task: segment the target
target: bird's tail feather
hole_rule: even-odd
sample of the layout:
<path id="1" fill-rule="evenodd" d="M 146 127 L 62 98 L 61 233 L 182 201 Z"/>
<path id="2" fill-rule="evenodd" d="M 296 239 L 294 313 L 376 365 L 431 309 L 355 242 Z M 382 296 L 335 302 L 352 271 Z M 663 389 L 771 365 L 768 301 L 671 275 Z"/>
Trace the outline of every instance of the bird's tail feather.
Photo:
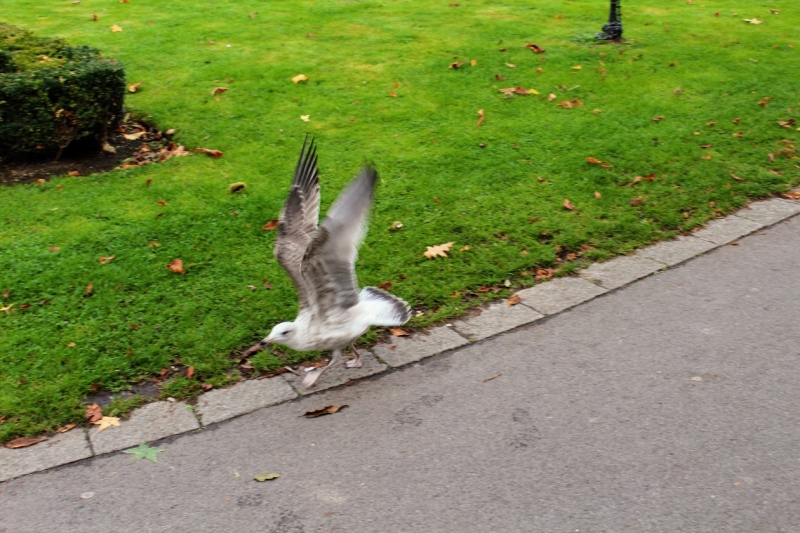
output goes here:
<path id="1" fill-rule="evenodd" d="M 359 304 L 365 306 L 365 312 L 370 316 L 371 324 L 377 326 L 400 326 L 406 323 L 411 317 L 411 311 L 407 303 L 403 300 L 395 296 L 374 287 L 366 287 L 360 293 Z"/>

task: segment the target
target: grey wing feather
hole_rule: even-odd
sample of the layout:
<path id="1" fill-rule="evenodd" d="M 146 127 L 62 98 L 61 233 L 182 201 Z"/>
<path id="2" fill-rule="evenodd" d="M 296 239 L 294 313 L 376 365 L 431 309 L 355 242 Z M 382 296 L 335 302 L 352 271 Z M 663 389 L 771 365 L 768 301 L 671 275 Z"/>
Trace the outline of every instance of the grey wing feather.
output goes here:
<path id="1" fill-rule="evenodd" d="M 339 197 L 327 214 L 308 249 L 302 263 L 302 273 L 309 287 L 309 296 L 314 300 L 313 304 L 322 312 L 336 308 L 346 309 L 357 304 L 360 299 L 355 272 L 355 263 L 360 245 L 365 235 L 367 226 L 367 218 L 372 201 L 374 188 L 378 176 L 376 170 L 366 166 L 356 178 Z"/>
<path id="2" fill-rule="evenodd" d="M 297 289 L 301 310 L 309 305 L 309 291 L 302 273 L 302 264 L 303 258 L 316 233 L 319 214 L 320 198 L 316 151 L 313 138 L 307 149 L 307 138 L 305 139 L 297 165 L 290 192 L 279 218 L 278 233 L 275 246 L 275 257 L 292 279 Z"/>

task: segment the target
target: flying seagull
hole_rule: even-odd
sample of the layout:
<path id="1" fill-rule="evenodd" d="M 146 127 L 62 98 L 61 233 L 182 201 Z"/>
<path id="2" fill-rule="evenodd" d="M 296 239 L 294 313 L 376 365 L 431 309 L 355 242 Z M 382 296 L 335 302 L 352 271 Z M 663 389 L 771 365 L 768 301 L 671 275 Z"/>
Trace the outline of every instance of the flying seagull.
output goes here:
<path id="1" fill-rule="evenodd" d="M 349 345 L 356 357 L 345 364 L 350 368 L 362 366 L 362 357 L 352 344 L 372 326 L 401 326 L 410 319 L 410 310 L 406 302 L 380 289 L 369 287 L 359 290 L 355 272 L 355 263 L 359 247 L 366 233 L 368 214 L 378 173 L 370 166 L 365 166 L 333 204 L 322 223 L 318 225 L 320 198 L 316 149 L 313 139 L 308 145 L 306 138 L 299 158 L 290 192 L 280 216 L 274 256 L 295 283 L 299 299 L 299 314 L 293 322 L 284 322 L 275 326 L 267 337 L 257 344 L 262 347 L 270 343 L 281 344 L 300 351 L 317 350 L 332 350 L 332 357 L 328 365 L 308 373 L 301 383 L 307 387 L 312 387 L 324 373 L 340 361 L 343 349 Z"/>

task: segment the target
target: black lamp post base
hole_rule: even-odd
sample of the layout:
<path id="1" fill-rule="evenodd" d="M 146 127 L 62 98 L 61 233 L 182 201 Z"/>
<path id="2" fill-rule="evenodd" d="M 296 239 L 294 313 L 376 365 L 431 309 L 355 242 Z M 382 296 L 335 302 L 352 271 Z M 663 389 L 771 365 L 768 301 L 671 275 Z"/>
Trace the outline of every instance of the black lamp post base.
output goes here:
<path id="1" fill-rule="evenodd" d="M 606 40 L 621 41 L 623 30 L 620 0 L 611 0 L 610 5 L 609 22 L 602 27 L 602 32 L 596 34 L 596 38 L 600 40 Z"/>

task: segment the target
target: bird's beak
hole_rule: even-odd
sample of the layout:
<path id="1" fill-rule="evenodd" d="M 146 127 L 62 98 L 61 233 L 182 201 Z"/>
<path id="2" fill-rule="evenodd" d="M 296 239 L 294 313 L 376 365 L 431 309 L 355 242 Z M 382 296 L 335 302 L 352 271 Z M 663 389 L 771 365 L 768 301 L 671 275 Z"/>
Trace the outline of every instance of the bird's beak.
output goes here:
<path id="1" fill-rule="evenodd" d="M 259 341 L 258 345 L 262 347 L 262 348 L 266 346 L 272 342 L 270 338 L 269 337 Z"/>

